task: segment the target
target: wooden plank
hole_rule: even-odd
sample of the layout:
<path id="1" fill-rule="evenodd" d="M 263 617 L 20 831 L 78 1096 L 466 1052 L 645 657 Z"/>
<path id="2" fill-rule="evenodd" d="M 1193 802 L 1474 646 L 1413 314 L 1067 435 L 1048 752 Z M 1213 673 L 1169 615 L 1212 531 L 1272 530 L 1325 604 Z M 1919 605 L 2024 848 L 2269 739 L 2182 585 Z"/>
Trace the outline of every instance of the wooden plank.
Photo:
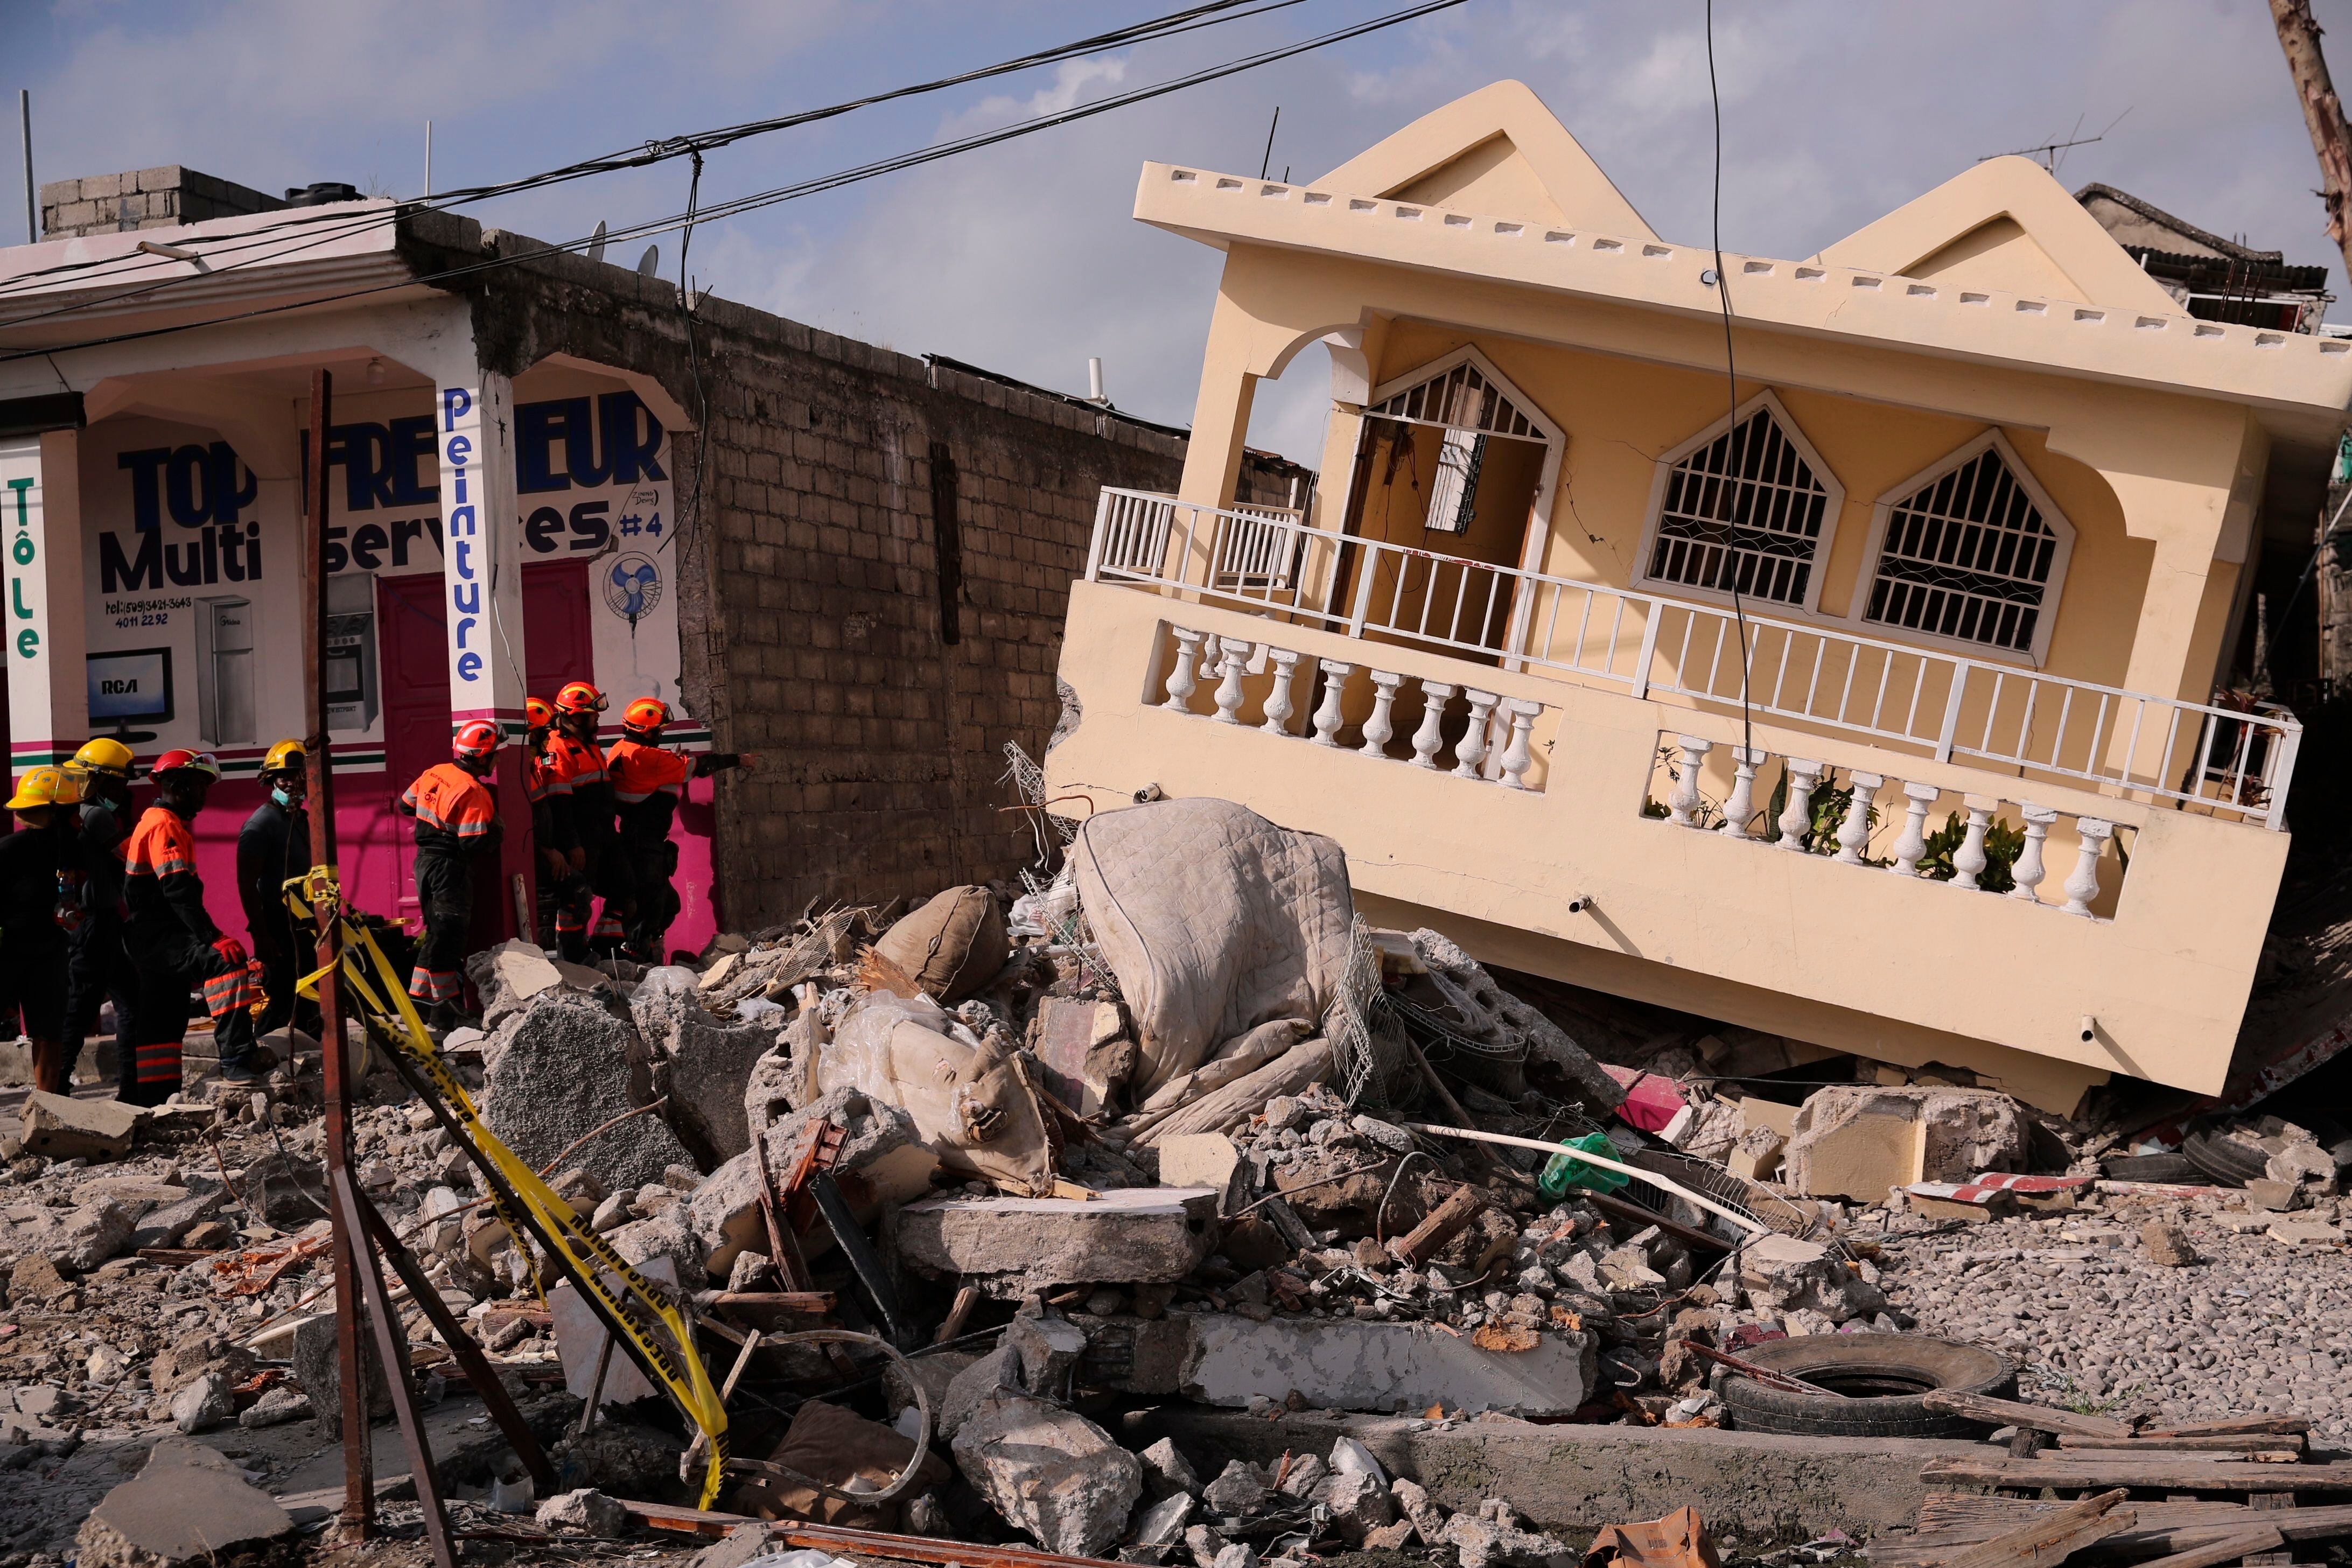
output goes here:
<path id="1" fill-rule="evenodd" d="M 2056 1434 L 2121 1439 L 2132 1437 L 2134 1429 L 2123 1421 L 2017 1402 L 1939 1390 L 1927 1393 L 1922 1402 L 1930 1412 L 1953 1415 L 1995 1426 L 2017 1425 Z"/>
<path id="2" fill-rule="evenodd" d="M 2309 1432 L 2312 1424 L 2308 1418 L 2287 1415 L 2257 1415 L 2226 1418 L 2210 1423 L 2185 1424 L 2164 1428 L 2140 1431 L 2137 1436 L 2141 1438 L 2176 1438 L 2255 1434 L 2304 1435 Z"/>
<path id="3" fill-rule="evenodd" d="M 2062 1433 L 2057 1441 L 2062 1451 L 2081 1448 L 2111 1448 L 2147 1452 L 2197 1452 L 2223 1453 L 2259 1450 L 2265 1452 L 2291 1451 L 2300 1453 L 2307 1447 L 2301 1434 L 2245 1433 L 2237 1435 L 2210 1435 L 2155 1436 L 2144 1435 L 2119 1440 Z"/>
<path id="4" fill-rule="evenodd" d="M 2283 1467 L 2231 1462 L 2197 1463 L 2193 1456 L 2169 1455 L 2090 1461 L 2044 1456 L 2024 1460 L 1972 1457 L 1933 1459 L 1921 1470 L 1922 1480 L 1932 1485 L 1970 1485 L 2036 1489 L 2045 1487 L 2076 1490 L 2116 1487 L 2209 1490 L 2231 1489 L 2253 1492 L 2352 1493 L 2352 1463 L 2315 1464 Z"/>
<path id="5" fill-rule="evenodd" d="M 2252 1492 L 2249 1499 L 2251 1508 L 2257 1512 L 2288 1511 L 2297 1509 L 2297 1500 L 2291 1492 L 2278 1491 Z M 2289 1551 L 2263 1551 L 2247 1560 L 2252 1564 L 2284 1564 L 2293 1563 L 2294 1554 Z"/>
<path id="6" fill-rule="evenodd" d="M 2272 1465 L 2296 1464 L 2305 1457 L 2301 1448 L 2260 1447 L 2264 1439 L 2221 1439 L 2229 1446 L 2221 1448 L 2176 1450 L 2128 1443 L 2102 1444 L 2096 1439 L 2080 1439 L 2053 1452 L 2049 1457 L 2084 1461 L 2135 1461 L 2158 1457 L 2184 1463 L 2252 1463 Z"/>
<path id="7" fill-rule="evenodd" d="M 2137 1521 L 2134 1510 L 2120 1507 L 2128 1492 L 2119 1489 L 2074 1502 L 2051 1514 L 2032 1521 L 1975 1546 L 1966 1548 L 1940 1560 L 1939 1568 L 2048 1568 L 2084 1547 L 2133 1528 Z"/>
<path id="8" fill-rule="evenodd" d="M 2276 1527 L 2266 1525 L 2235 1531 L 2214 1542 L 2162 1557 L 2145 1568 L 2210 1568 L 2242 1559 L 2253 1560 L 2250 1554 L 2262 1553 L 2281 1544 L 2284 1539 Z"/>

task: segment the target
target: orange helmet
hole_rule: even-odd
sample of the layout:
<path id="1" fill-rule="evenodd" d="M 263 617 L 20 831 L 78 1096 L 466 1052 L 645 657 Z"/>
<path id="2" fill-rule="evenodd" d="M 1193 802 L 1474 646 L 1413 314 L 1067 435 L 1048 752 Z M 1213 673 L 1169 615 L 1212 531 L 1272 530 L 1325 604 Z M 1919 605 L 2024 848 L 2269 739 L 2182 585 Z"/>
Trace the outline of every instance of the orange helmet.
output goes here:
<path id="1" fill-rule="evenodd" d="M 552 722 L 555 710 L 547 700 L 537 698 L 529 698 L 526 703 L 526 712 L 529 728 L 539 729 L 549 727 Z"/>
<path id="2" fill-rule="evenodd" d="M 453 740 L 453 752 L 457 761 L 480 761 L 488 758 L 499 749 L 503 738 L 499 727 L 490 721 L 476 720 L 467 722 L 459 728 Z"/>
<path id="3" fill-rule="evenodd" d="M 562 686 L 554 701 L 554 711 L 564 716 L 593 712 L 601 713 L 610 705 L 604 695 L 592 684 L 584 681 L 574 681 Z"/>
<path id="4" fill-rule="evenodd" d="M 669 721 L 670 716 L 666 705 L 659 700 L 648 697 L 633 700 L 625 710 L 624 725 L 626 730 L 656 734 Z"/>
<path id="5" fill-rule="evenodd" d="M 150 777 L 159 782 L 173 774 L 186 772 L 203 775 L 212 782 L 217 782 L 221 775 L 221 769 L 216 759 L 209 752 L 196 752 L 184 748 L 170 750 L 157 757 L 150 769 Z"/>

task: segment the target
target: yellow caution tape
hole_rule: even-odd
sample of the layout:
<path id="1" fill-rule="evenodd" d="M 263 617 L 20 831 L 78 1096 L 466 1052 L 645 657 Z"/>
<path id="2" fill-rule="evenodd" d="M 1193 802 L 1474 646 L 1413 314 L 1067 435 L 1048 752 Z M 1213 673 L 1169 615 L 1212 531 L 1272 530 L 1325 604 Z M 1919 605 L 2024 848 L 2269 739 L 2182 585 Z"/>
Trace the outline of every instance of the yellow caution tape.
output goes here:
<path id="1" fill-rule="evenodd" d="M 365 926 L 343 914 L 341 961 L 349 994 L 369 1033 L 386 1038 L 426 1075 L 478 1150 L 488 1159 L 570 1268 L 572 1279 L 597 1300 L 608 1328 L 617 1325 L 635 1352 L 633 1359 L 657 1382 L 704 1437 L 705 1470 L 699 1508 L 711 1509 L 722 1484 L 728 1458 L 724 1403 L 694 1346 L 690 1325 L 682 1312 L 580 1218 L 571 1205 L 483 1124 L 470 1098 L 446 1063 L 401 984 L 393 965 Z M 310 921 L 314 900 L 343 909 L 331 872 L 314 868 L 310 876 L 287 885 L 288 903 L 299 919 Z M 493 1186 L 491 1205 L 519 1244 L 525 1228 Z M 315 1000 L 324 966 L 298 982 L 299 994 Z M 647 1317 L 668 1334 L 667 1342 L 646 1326 Z"/>

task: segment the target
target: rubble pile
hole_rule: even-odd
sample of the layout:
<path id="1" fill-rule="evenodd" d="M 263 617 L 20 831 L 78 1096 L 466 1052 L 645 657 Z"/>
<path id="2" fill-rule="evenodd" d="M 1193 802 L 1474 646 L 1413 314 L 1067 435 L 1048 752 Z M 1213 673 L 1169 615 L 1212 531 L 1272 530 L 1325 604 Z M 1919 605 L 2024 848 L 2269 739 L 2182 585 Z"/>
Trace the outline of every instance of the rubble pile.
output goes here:
<path id="1" fill-rule="evenodd" d="M 1337 847 L 1216 801 L 1163 801 L 1093 819 L 1050 882 L 946 889 L 907 913 L 853 907 L 715 942 L 693 964 L 576 966 L 510 942 L 469 963 L 482 1020 L 438 1041 L 493 1133 L 702 1327 L 698 1349 L 730 1390 L 730 1511 L 1206 1568 L 1300 1563 L 1340 1550 L 1408 1551 L 1458 1568 L 1557 1563 L 1576 1552 L 1491 1496 L 1449 1510 L 1354 1441 L 1201 1471 L 1166 1438 L 1130 1449 L 1117 1413 L 1172 1401 L 1275 1417 L 1304 1412 L 1687 1427 L 1737 1423 L 1720 1391 L 1757 1345 L 1825 1335 L 1927 1333 L 2000 1352 L 2022 1365 L 2021 1396 L 2053 1404 L 2129 1400 L 2182 1420 L 2247 1408 L 2310 1416 L 2318 1434 L 2343 1434 L 2352 1363 L 2326 1347 L 2345 1339 L 2337 1204 L 2352 1146 L 2273 1119 L 2198 1127 L 2177 1161 L 2202 1187 L 2101 1178 L 2174 1158 L 2158 1140 L 2060 1121 L 1961 1073 L 1890 1068 L 1745 1032 L 1597 1030 L 1613 1060 L 1580 1049 L 1541 983 L 1491 973 L 1440 932 L 1370 931 L 1355 919 Z M 261 1086 L 199 1085 L 156 1110 L 31 1095 L 0 1184 L 0 1258 L 15 1332 L 0 1338 L 0 1550 L 136 1553 L 149 1475 L 222 1491 L 316 1477 L 339 1420 L 316 1045 L 289 1035 Z M 466 1505 L 560 1534 L 625 1531 L 631 1501 L 684 1501 L 688 1430 L 569 1281 L 494 1216 L 463 1133 L 379 1063 L 354 1109 L 354 1174 L 550 1438 L 564 1487 L 538 1497 L 492 1435 L 452 1478 Z M 429 1400 L 463 1386 L 448 1350 L 413 1302 L 402 1322 Z"/>

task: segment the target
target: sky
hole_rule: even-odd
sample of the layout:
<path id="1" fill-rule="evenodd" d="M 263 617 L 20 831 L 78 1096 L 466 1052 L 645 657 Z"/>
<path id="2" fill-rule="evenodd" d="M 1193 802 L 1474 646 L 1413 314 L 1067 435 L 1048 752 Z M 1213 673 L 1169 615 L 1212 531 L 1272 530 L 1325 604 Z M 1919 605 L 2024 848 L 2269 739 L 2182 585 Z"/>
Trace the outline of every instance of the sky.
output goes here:
<path id="1" fill-rule="evenodd" d="M 908 353 L 937 353 L 1078 395 L 1097 355 L 1117 405 L 1160 422 L 1189 424 L 1220 254 L 1131 219 L 1138 167 L 1148 159 L 1308 180 L 1450 99 L 1508 76 L 1534 88 L 1666 240 L 1703 244 L 1712 232 L 1717 147 L 1704 0 L 1470 0 L 1436 15 L 1068 126 L 698 228 L 688 262 L 696 284 L 719 295 Z M 429 118 L 435 189 L 488 183 L 698 130 L 805 110 L 1011 58 L 1175 9 L 1180 0 L 705 0 L 679 8 L 582 0 L 554 7 L 500 0 L 405 0 L 398 7 L 333 0 L 16 0 L 0 7 L 1 89 L 30 89 L 37 182 L 177 163 L 267 191 L 331 179 L 402 198 L 422 193 Z M 1721 122 L 1720 241 L 1727 251 L 1790 258 L 1810 254 L 1990 154 L 2099 135 L 2062 153 L 2060 181 L 2115 184 L 2204 227 L 2345 275 L 2314 194 L 2318 172 L 2266 7 L 2249 0 L 1939 0 L 1856 7 L 1849 0 L 1721 0 L 1712 27 Z M 1297 0 L 1265 14 L 867 110 L 736 144 L 709 157 L 702 200 L 749 194 L 1085 102 L 1384 15 L 1407 0 Z M 684 210 L 688 174 L 681 160 L 469 207 L 482 221 L 555 241 Z M 1251 442 L 1314 463 L 1328 400 L 1328 362 L 1313 349 L 1258 394 Z M 22 163 L 12 148 L 0 173 L 0 237 L 21 238 Z M 2320 22 L 2342 27 L 2337 69 L 2352 74 L 2352 0 L 2316 0 Z M 660 271 L 677 276 L 677 236 L 661 237 Z"/>

